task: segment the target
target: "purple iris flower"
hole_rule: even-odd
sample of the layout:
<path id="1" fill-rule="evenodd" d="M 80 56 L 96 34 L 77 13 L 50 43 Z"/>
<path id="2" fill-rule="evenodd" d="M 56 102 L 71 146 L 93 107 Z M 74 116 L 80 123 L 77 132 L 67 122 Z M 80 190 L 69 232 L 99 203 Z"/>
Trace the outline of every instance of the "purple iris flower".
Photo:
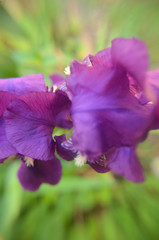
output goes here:
<path id="1" fill-rule="evenodd" d="M 147 50 L 144 43 L 134 38 L 130 39 L 119 38 L 112 41 L 112 46 L 98 53 L 94 56 L 90 55 L 81 63 L 74 60 L 70 67 L 70 75 L 68 75 L 66 81 L 67 87 L 70 92 L 72 100 L 71 116 L 73 121 L 74 131 L 72 139 L 74 147 L 80 151 L 83 157 L 87 159 L 82 161 L 89 163 L 96 171 L 103 172 L 112 170 L 130 180 L 136 182 L 140 182 L 144 179 L 141 166 L 138 161 L 135 150 L 136 145 L 145 139 L 152 122 L 152 111 L 149 107 L 148 101 L 141 98 L 145 87 L 146 72 L 148 67 L 148 57 Z"/>
<path id="2" fill-rule="evenodd" d="M 58 154 L 67 160 L 72 160 L 75 155 L 61 146 L 61 142 L 66 140 L 64 136 L 57 136 L 53 140 L 52 134 L 55 127 L 56 126 L 63 128 L 72 128 L 72 123 L 69 119 L 69 111 L 71 103 L 66 94 L 61 91 L 56 91 L 55 93 L 49 92 L 33 92 L 24 94 L 17 97 L 12 101 L 9 104 L 4 114 L 6 134 L 8 140 L 20 155 L 22 160 L 21 166 L 18 172 L 18 178 L 24 189 L 34 191 L 38 189 L 43 182 L 45 183 L 54 184 L 58 183 L 61 177 L 61 163 L 55 156 L 55 148 Z"/>
<path id="3" fill-rule="evenodd" d="M 0 159 L 4 159 L 16 153 L 15 149 L 7 139 L 5 129 L 5 125 L 3 115 L 10 101 L 11 101 L 17 97 L 15 96 L 31 91 L 45 91 L 45 83 L 44 78 L 42 74 L 38 74 L 36 75 L 32 75 L 16 78 L 0 79 Z"/>
<path id="4" fill-rule="evenodd" d="M 0 162 L 2 163 L 8 157 L 15 154 L 22 160 L 20 168 L 18 171 L 18 177 L 24 189 L 34 191 L 38 189 L 42 183 L 57 184 L 61 177 L 61 165 L 59 160 L 54 155 L 55 147 L 58 154 L 67 160 L 72 160 L 76 154 L 71 151 L 67 150 L 61 146 L 62 141 L 66 140 L 65 135 L 55 137 L 55 140 L 52 139 L 52 132 L 55 125 L 60 127 L 71 128 L 73 123 L 68 118 L 70 102 L 65 93 L 61 92 L 51 93 L 46 92 L 44 78 L 42 74 L 38 74 L 18 78 L 0 79 L 0 89 L 4 91 L 0 91 L 0 130 L 1 134 L 0 139 L 1 144 L 0 149 Z M 6 119 L 4 121 L 4 114 Z"/>

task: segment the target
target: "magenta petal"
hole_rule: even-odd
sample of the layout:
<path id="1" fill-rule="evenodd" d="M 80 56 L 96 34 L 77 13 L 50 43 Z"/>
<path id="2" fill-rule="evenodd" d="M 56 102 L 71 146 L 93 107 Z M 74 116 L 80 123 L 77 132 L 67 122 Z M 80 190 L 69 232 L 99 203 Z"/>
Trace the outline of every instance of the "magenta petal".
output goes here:
<path id="1" fill-rule="evenodd" d="M 4 79 L 0 79 L 0 90 L 12 92 L 18 95 L 26 93 L 32 91 L 37 91 L 42 92 L 40 91 L 45 91 L 45 83 L 43 74 L 40 73 L 40 74 L 24 76 L 22 77 L 12 78 Z"/>
<path id="2" fill-rule="evenodd" d="M 27 167 L 25 163 L 23 161 L 18 171 L 18 178 L 22 186 L 25 190 L 34 191 L 35 191 L 39 188 L 42 183 L 47 183 L 53 185 L 57 184 L 60 181 L 62 173 L 62 169 L 60 161 L 58 159 L 54 158 L 54 159 L 47 161 L 43 161 L 35 160 L 34 163 L 34 167 Z"/>
<path id="3" fill-rule="evenodd" d="M 148 68 L 149 62 L 146 45 L 141 41 L 134 38 L 130 39 L 118 38 L 114 40 L 113 39 L 111 49 L 113 62 L 120 66 L 125 68 L 126 71 L 131 74 L 133 78 L 137 81 L 140 86 L 143 88 L 146 75 L 146 72 Z"/>
<path id="4" fill-rule="evenodd" d="M 142 168 L 139 162 L 135 151 L 133 147 L 123 147 L 117 149 L 107 156 L 108 168 L 113 171 L 131 181 L 136 182 L 142 182 L 144 181 L 144 177 L 143 173 Z"/>

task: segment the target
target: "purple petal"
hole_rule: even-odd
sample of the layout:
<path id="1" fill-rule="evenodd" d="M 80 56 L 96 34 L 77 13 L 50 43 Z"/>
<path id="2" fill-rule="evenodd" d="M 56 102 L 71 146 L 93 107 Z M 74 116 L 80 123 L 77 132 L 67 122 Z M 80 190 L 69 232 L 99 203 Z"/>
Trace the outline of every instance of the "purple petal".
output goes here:
<path id="1" fill-rule="evenodd" d="M 2 159 L 0 159 L 0 164 L 4 162 L 6 158 Z"/>
<path id="2" fill-rule="evenodd" d="M 66 93 L 69 98 L 71 99 L 70 94 L 68 91 L 66 83 L 66 79 L 61 75 L 57 74 L 52 74 L 50 77 L 50 78 L 53 83 L 53 86 L 54 84 L 56 88 L 57 86 L 57 89 L 62 91 Z"/>
<path id="3" fill-rule="evenodd" d="M 100 65 L 107 65 L 105 66 L 110 67 L 112 66 L 111 53 L 111 49 L 109 48 L 102 50 L 98 52 L 95 56 L 91 55 L 89 55 L 81 62 L 76 61 L 78 60 L 73 60 L 70 67 L 71 69 L 71 73 L 78 73 L 82 71 L 88 67 L 90 67 Z"/>
<path id="4" fill-rule="evenodd" d="M 119 147 L 125 145 L 133 145 L 141 141 L 143 141 L 146 136 L 150 124 L 152 120 L 151 117 L 151 111 L 147 107 L 140 104 L 137 99 L 130 94 L 122 98 L 116 97 L 112 95 L 104 96 L 100 96 L 94 95 L 88 92 L 89 93 L 82 93 L 75 97 L 73 100 L 72 117 L 74 125 L 73 141 L 75 148 L 80 150 L 84 156 L 86 154 L 92 157 L 96 157 L 107 151 L 110 147 Z"/>
<path id="5" fill-rule="evenodd" d="M 55 95 L 51 93 L 28 93 L 28 94 L 21 96 L 21 98 L 16 100 L 9 104 L 8 109 L 5 114 L 6 127 L 6 131 L 8 139 L 12 143 L 19 153 L 36 159 L 45 160 L 52 159 L 54 152 L 54 143 L 52 138 L 52 134 L 54 125 L 55 117 L 55 110 L 53 104 Z"/>
<path id="6" fill-rule="evenodd" d="M 94 170 L 100 173 L 105 173 L 109 171 L 110 171 L 110 170 L 107 165 L 107 164 L 106 160 L 107 161 L 104 155 L 102 156 L 92 160 L 89 160 L 88 163 Z"/>
<path id="7" fill-rule="evenodd" d="M 158 102 L 159 100 L 159 69 L 151 72 L 149 72 L 147 74 L 147 84 L 146 88 L 149 98 L 155 101 L 156 102 Z"/>
<path id="8" fill-rule="evenodd" d="M 62 75 L 58 74 L 53 74 L 49 76 L 49 77 L 53 83 L 53 85 L 57 85 L 57 86 L 61 84 L 61 83 L 65 81 L 65 79 Z"/>
<path id="9" fill-rule="evenodd" d="M 57 152 L 59 155 L 59 156 L 68 161 L 69 161 L 73 160 L 76 156 L 76 151 L 74 151 L 71 149 L 69 150 L 63 147 L 62 143 L 65 142 L 65 146 L 66 144 L 66 139 L 65 135 L 60 135 L 62 136 L 56 136 L 54 137 L 56 141 L 56 148 Z"/>
<path id="10" fill-rule="evenodd" d="M 22 186 L 25 190 L 34 191 L 35 191 L 39 188 L 42 183 L 47 183 L 53 185 L 57 184 L 60 181 L 62 173 L 62 168 L 59 160 L 55 158 L 54 159 L 47 161 L 43 161 L 35 160 L 34 163 L 34 167 L 27 167 L 25 163 L 23 161 L 18 171 L 18 178 Z"/>
<path id="11" fill-rule="evenodd" d="M 33 158 L 43 160 L 48 160 L 53 158 L 54 152 L 54 142 L 52 136 L 53 129 L 55 125 L 56 119 L 56 115 L 66 107 L 68 103 L 70 104 L 69 100 L 65 94 L 59 91 L 55 93 L 40 92 L 42 93 L 35 92 L 26 94 L 21 96 L 10 104 L 5 114 L 6 128 L 7 137 L 20 154 Z"/>
<path id="12" fill-rule="evenodd" d="M 111 54 L 112 52 L 112 58 L 115 64 L 119 65 L 124 68 L 127 72 L 131 74 L 131 75 L 138 83 L 143 88 L 146 75 L 146 72 L 148 68 L 149 62 L 146 45 L 141 41 L 134 38 L 130 39 L 118 38 L 112 41 Z"/>
<path id="13" fill-rule="evenodd" d="M 136 153 L 133 147 L 124 147 L 117 149 L 107 156 L 108 168 L 120 175 L 125 177 L 127 179 L 134 182 L 142 182 L 144 181 L 144 177 L 141 165 L 140 164 L 136 155 Z"/>
<path id="14" fill-rule="evenodd" d="M 92 62 L 91 61 L 92 55 L 89 55 L 81 62 L 87 65 L 88 66 L 92 66 Z"/>
<path id="15" fill-rule="evenodd" d="M 103 136 L 101 131 L 99 131 L 99 126 L 98 122 L 99 122 L 94 116 L 94 114 L 87 112 L 82 112 L 84 113 L 79 113 L 72 115 L 74 124 L 74 128 L 73 137 L 72 136 L 74 147 L 77 149 L 84 155 L 86 155 L 93 158 L 101 154 L 102 154 L 103 149 L 102 148 L 102 136 Z"/>
<path id="16" fill-rule="evenodd" d="M 56 126 L 63 128 L 66 128 L 71 129 L 73 126 L 72 120 L 70 120 L 70 107 L 68 104 L 68 107 L 64 110 L 60 112 L 60 113 L 56 115 Z"/>
<path id="17" fill-rule="evenodd" d="M 8 104 L 11 100 L 15 98 L 15 95 L 11 93 L 7 92 L 0 91 L 0 159 L 6 160 L 4 159 L 12 155 L 16 154 L 17 151 L 16 150 L 11 144 L 8 140 L 6 136 L 5 128 L 4 117 L 3 119 L 3 114 Z"/>
<path id="18" fill-rule="evenodd" d="M 113 68 L 102 65 L 96 65 L 98 66 L 91 67 L 87 67 L 82 71 L 79 73 L 75 73 L 70 75 L 67 79 L 67 85 L 72 94 L 72 99 L 80 94 L 86 95 L 90 92 L 104 96 L 109 95 L 117 95 L 119 96 L 127 94 L 128 91 L 129 93 L 129 81 L 124 70 L 118 67 L 117 66 Z"/>
<path id="19" fill-rule="evenodd" d="M 98 52 L 95 56 L 90 55 L 89 57 L 91 62 L 93 66 L 97 65 L 101 65 L 101 64 L 111 67 L 112 65 L 111 52 L 111 48 L 107 48 L 107 49 L 102 50 Z"/>
<path id="20" fill-rule="evenodd" d="M 17 151 L 8 140 L 6 136 L 5 127 L 4 119 L 2 118 L 0 118 L 0 159 L 3 159 L 8 158 L 8 157 L 17 153 Z"/>
<path id="21" fill-rule="evenodd" d="M 55 93 L 57 97 L 56 98 L 56 103 L 55 107 L 59 110 L 58 111 L 56 115 L 56 126 L 63 128 L 66 128 L 71 129 L 73 126 L 72 120 L 70 120 L 70 114 L 71 102 L 67 96 L 68 95 L 64 92 L 60 90 L 57 90 Z"/>
<path id="22" fill-rule="evenodd" d="M 155 103 L 153 104 L 149 104 L 154 111 L 154 120 L 152 124 L 152 129 L 158 129 L 159 127 L 159 69 L 151 72 L 149 72 L 147 74 L 147 80 L 146 91 L 149 97 L 150 101 L 152 101 Z"/>
<path id="23" fill-rule="evenodd" d="M 61 146 L 67 150 L 74 151 L 75 151 L 74 146 L 72 141 L 72 137 L 71 137 L 67 139 L 65 137 L 65 139 L 61 144 Z"/>
<path id="24" fill-rule="evenodd" d="M 153 120 L 151 124 L 151 129 L 156 130 L 154 129 L 159 129 L 159 102 L 155 104 L 150 104 L 148 105 L 152 108 L 153 116 Z"/>
<path id="25" fill-rule="evenodd" d="M 84 62 L 78 62 L 77 60 L 73 60 L 70 66 L 70 68 L 71 74 L 75 73 L 79 73 L 84 70 L 88 67 L 86 63 Z"/>
<path id="26" fill-rule="evenodd" d="M 45 91 L 45 83 L 43 74 L 40 73 L 40 74 L 24 76 L 22 77 L 12 78 L 4 79 L 0 79 L 0 90 L 12 92 L 18 95 L 26 93 L 32 91 L 36 91 L 38 92 Z"/>
<path id="27" fill-rule="evenodd" d="M 14 99 L 15 97 L 16 96 L 12 93 L 3 91 L 0 91 L 0 116 L 1 118 L 8 105 L 10 101 Z"/>

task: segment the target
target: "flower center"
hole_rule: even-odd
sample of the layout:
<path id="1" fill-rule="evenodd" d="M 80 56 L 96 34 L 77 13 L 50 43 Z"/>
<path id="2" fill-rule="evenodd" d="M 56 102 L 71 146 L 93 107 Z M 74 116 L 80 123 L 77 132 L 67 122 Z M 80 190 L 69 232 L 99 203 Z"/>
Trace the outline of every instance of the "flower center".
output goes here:
<path id="1" fill-rule="evenodd" d="M 34 159 L 30 158 L 31 157 L 24 156 L 24 160 L 27 167 L 34 167 Z"/>
<path id="2" fill-rule="evenodd" d="M 82 156 L 79 151 L 78 154 L 76 158 L 75 159 L 75 164 L 76 166 L 81 167 L 87 162 L 87 160 L 86 156 Z"/>

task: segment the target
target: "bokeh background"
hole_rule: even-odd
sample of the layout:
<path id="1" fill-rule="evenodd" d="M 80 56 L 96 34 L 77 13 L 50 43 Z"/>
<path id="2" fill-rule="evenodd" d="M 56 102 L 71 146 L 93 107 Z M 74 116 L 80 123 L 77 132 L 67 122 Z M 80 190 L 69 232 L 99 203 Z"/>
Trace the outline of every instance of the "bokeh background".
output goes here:
<path id="1" fill-rule="evenodd" d="M 60 183 L 54 187 L 45 184 L 35 193 L 25 192 L 21 187 L 16 177 L 16 173 L 20 163 L 19 160 L 10 159 L 0 166 L 0 240 L 87 240 L 159 240 L 159 135 L 157 131 L 149 134 L 148 139 L 137 148 L 145 172 L 146 180 L 143 184 L 134 184 L 112 173 L 104 174 L 97 174 L 87 166 L 80 168 L 75 167 L 73 162 L 63 162 L 63 177 Z M 50 85 L 48 76 L 54 72 L 63 73 L 64 67 L 68 66 L 72 59 L 81 60 L 90 53 L 94 54 L 98 51 L 109 46 L 112 39 L 116 37 L 137 37 L 146 42 L 150 56 L 150 70 L 159 67 L 159 0 L 153 0 L 53 0 L 0 0 L 0 78 L 15 77 L 42 72 L 46 79 L 46 83 Z"/>

